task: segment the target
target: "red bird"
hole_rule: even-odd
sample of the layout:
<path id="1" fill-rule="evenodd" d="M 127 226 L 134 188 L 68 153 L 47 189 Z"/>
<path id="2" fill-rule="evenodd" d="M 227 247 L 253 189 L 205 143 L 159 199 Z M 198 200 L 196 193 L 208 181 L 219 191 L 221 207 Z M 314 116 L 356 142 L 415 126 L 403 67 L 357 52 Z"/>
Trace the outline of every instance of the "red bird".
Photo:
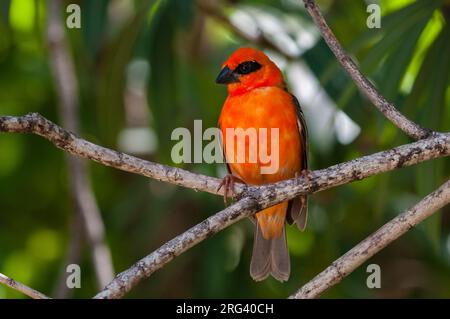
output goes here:
<path id="1" fill-rule="evenodd" d="M 228 96 L 223 106 L 219 120 L 219 124 L 222 134 L 222 144 L 229 174 L 222 181 L 221 186 L 225 186 L 225 202 L 229 192 L 233 193 L 234 182 L 237 181 L 252 185 L 258 185 L 272 183 L 302 175 L 308 171 L 308 138 L 307 129 L 301 108 L 296 98 L 288 91 L 280 69 L 261 51 L 251 48 L 240 48 L 226 60 L 215 83 L 228 85 Z M 257 281 L 264 280 L 270 274 L 279 281 L 287 281 L 290 274 L 290 260 L 286 241 L 285 222 L 297 224 L 298 228 L 303 231 L 307 220 L 307 196 L 301 196 L 287 202 L 284 202 L 256 213 L 256 227 L 250 271 L 251 277 Z M 252 147 L 251 134 L 230 136 L 227 141 L 227 129 L 238 129 L 245 130 L 252 129 L 267 129 L 267 135 L 256 134 L 258 150 L 247 149 Z M 263 168 L 268 166 L 267 158 L 262 158 L 258 152 L 259 148 L 278 151 L 278 154 L 270 154 L 276 168 L 273 172 L 265 173 Z M 245 156 L 239 160 L 239 142 L 245 145 Z M 272 140 L 272 129 L 278 129 L 278 139 Z"/>

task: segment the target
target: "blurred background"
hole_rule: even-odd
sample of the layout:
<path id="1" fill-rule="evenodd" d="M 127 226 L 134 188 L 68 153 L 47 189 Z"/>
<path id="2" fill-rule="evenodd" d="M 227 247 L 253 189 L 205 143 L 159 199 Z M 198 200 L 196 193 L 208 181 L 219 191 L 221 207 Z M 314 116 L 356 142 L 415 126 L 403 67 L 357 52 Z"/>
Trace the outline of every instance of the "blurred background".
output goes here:
<path id="1" fill-rule="evenodd" d="M 171 165 L 171 131 L 179 126 L 192 129 L 195 119 L 202 119 L 204 128 L 215 126 L 227 91 L 214 83 L 223 61 L 238 47 L 251 46 L 263 49 L 283 70 L 290 88 L 302 104 L 309 128 L 311 168 L 318 169 L 409 142 L 409 138 L 392 125 L 360 94 L 321 38 L 300 0 L 159 0 L 133 0 L 58 1 L 60 8 L 52 13 L 62 19 L 53 39 L 47 23 L 52 20 L 51 0 L 0 0 L 0 115 L 17 115 L 38 112 L 60 125 L 76 130 L 84 139 L 147 159 Z M 103 273 L 103 281 L 123 270 L 170 239 L 223 208 L 223 198 L 158 182 L 90 162 L 71 164 L 64 153 L 38 136 L 0 133 L 0 272 L 51 296 L 81 298 L 94 296 L 102 282 L 98 274 Z M 196 246 L 154 274 L 129 293 L 126 297 L 285 298 L 372 232 L 436 188 L 450 176 L 448 159 L 440 159 L 311 195 L 309 224 L 305 233 L 289 226 L 288 237 L 292 266 L 291 280 L 282 284 L 272 279 L 257 284 L 248 276 L 254 230 L 249 220 L 244 220 Z M 343 47 L 359 62 L 362 70 L 405 115 L 423 126 L 440 131 L 450 131 L 450 0 L 382 0 L 378 1 L 320 0 L 318 4 Z M 450 298 L 450 209 L 446 208 L 395 242 L 323 295 L 328 298 Z M 72 97 L 65 105 L 56 60 L 59 51 L 72 68 Z M 102 219 L 95 231 L 101 237 L 104 224 L 104 245 L 96 248 L 80 217 L 83 209 Z M 65 286 L 67 263 L 78 263 L 82 269 L 81 289 L 68 290 Z M 185 164 L 179 166 L 194 172 L 220 177 L 225 173 L 221 164 Z M 66 5 L 77 3 L 81 9 L 81 28 L 66 29 Z M 381 266 L 381 289 L 368 289 L 366 268 L 371 262 Z M 367 28 L 367 5 L 377 3 L 381 10 L 381 28 Z M 93 196 L 84 201 L 75 193 L 72 179 L 84 175 L 78 188 Z M 12 290 L 0 285 L 0 298 L 25 298 Z M 80 202 L 93 204 L 86 208 L 80 207 Z"/>

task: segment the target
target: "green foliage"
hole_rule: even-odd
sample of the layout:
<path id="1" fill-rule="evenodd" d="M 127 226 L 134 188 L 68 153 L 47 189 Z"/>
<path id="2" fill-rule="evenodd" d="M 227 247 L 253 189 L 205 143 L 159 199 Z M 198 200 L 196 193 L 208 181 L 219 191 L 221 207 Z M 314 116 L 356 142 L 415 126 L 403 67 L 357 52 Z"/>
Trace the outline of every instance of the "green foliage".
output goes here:
<path id="1" fill-rule="evenodd" d="M 137 156 L 171 165 L 171 131 L 177 127 L 193 128 L 194 119 L 202 119 L 204 128 L 215 126 L 226 94 L 225 88 L 215 85 L 214 80 L 224 59 L 237 47 L 250 45 L 212 18 L 204 16 L 194 1 L 179 0 L 81 1 L 83 28 L 67 30 L 80 88 L 81 135 L 96 143 L 114 148 L 124 147 L 118 141 L 125 129 L 144 126 L 157 137 L 157 147 Z M 288 283 L 281 284 L 272 279 L 259 283 L 253 282 L 248 274 L 253 230 L 250 221 L 244 221 L 207 240 L 176 259 L 130 293 L 129 297 L 286 297 L 377 228 L 434 189 L 449 176 L 449 160 L 441 159 L 312 195 L 309 227 L 303 234 L 290 227 L 288 233 L 292 264 L 292 276 Z M 441 131 L 450 131 L 450 33 L 448 1 L 380 1 L 383 16 L 380 29 L 367 29 L 366 1 L 330 0 L 318 2 L 337 37 L 383 94 L 410 118 L 424 126 Z M 39 137 L 0 134 L 0 272 L 51 295 L 62 271 L 74 209 L 69 192 L 64 154 Z M 222 198 L 152 181 L 91 163 L 90 175 L 106 226 L 107 239 L 112 251 L 116 271 L 121 271 L 165 242 L 223 207 Z M 0 115 L 21 115 L 35 110 L 60 123 L 55 89 L 49 66 L 48 48 L 45 39 L 46 2 L 42 0 L 0 0 Z M 371 290 L 366 287 L 365 265 L 324 295 L 331 298 L 346 297 L 449 297 L 450 271 L 450 221 L 444 210 L 368 261 L 380 265 L 382 270 L 382 290 Z M 334 141 L 328 149 L 319 149 L 312 145 L 312 167 L 316 169 L 408 142 L 407 138 L 380 115 L 360 93 L 322 40 L 318 40 L 299 57 L 317 78 L 335 104 L 363 129 L 358 138 L 346 146 Z M 303 7 L 293 0 L 273 1 L 242 0 L 229 2 L 224 13 L 233 14 L 240 10 L 263 12 L 285 28 L 290 39 L 296 38 L 296 31 L 288 28 L 295 20 L 315 30 Z M 73 297 L 91 297 L 96 291 L 94 273 L 86 248 L 80 262 L 83 270 L 82 289 L 73 291 Z M 222 168 L 217 164 L 183 164 L 185 169 L 217 176 Z M 0 297 L 24 297 L 0 285 Z M 136 60 L 141 67 L 142 78 L 129 70 Z M 137 102 L 139 96 L 145 96 L 145 103 Z M 293 64 L 287 61 L 286 72 Z"/>

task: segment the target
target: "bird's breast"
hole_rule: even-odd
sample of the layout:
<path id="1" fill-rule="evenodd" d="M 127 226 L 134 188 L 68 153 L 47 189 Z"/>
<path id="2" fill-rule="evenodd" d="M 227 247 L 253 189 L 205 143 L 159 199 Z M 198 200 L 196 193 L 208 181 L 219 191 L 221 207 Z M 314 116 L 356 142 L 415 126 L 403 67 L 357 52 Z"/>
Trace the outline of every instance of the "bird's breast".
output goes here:
<path id="1" fill-rule="evenodd" d="M 249 184 L 261 184 L 274 182 L 293 177 L 300 171 L 301 141 L 297 124 L 297 115 L 291 94 L 277 87 L 265 87 L 252 90 L 244 94 L 229 96 L 225 102 L 219 120 L 219 125 L 222 132 L 222 141 L 227 162 L 232 172 Z"/>

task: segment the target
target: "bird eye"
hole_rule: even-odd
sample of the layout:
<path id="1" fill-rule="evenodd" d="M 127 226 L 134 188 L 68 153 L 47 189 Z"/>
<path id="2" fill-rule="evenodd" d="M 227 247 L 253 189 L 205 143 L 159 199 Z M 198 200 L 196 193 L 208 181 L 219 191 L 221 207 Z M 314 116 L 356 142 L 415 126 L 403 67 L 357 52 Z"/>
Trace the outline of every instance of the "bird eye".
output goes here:
<path id="1" fill-rule="evenodd" d="M 247 61 L 239 64 L 235 70 L 235 72 L 242 75 L 251 73 L 255 71 L 256 71 L 262 67 L 258 62 L 254 61 Z"/>

